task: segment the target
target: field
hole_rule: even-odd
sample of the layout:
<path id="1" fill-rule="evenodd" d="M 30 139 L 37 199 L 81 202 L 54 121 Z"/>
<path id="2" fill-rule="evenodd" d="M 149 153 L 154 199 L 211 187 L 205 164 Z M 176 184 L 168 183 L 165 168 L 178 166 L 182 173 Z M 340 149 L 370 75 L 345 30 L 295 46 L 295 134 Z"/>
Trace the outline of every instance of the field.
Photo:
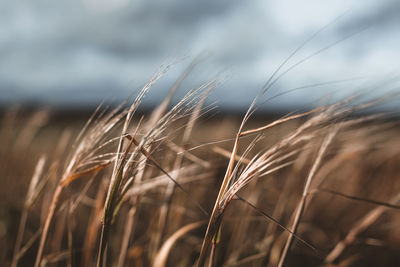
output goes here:
<path id="1" fill-rule="evenodd" d="M 350 99 L 305 112 L 298 112 L 283 116 L 247 116 L 242 117 L 215 115 L 203 103 L 208 90 L 199 90 L 191 93 L 172 108 L 168 98 L 152 112 L 141 114 L 138 110 L 141 96 L 116 108 L 101 107 L 93 117 L 62 115 L 43 110 L 36 111 L 8 110 L 2 114 L 0 133 L 1 202 L 0 217 L 0 261 L 12 266 L 213 266 L 400 266 L 400 126 L 397 119 L 379 114 L 357 112 L 376 103 L 353 104 Z"/>

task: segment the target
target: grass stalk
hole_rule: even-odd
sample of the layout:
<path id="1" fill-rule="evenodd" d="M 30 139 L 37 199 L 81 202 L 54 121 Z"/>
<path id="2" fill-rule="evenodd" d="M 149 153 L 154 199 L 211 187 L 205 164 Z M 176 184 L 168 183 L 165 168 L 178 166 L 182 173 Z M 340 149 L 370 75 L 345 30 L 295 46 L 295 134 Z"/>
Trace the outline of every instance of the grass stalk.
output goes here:
<path id="1" fill-rule="evenodd" d="M 297 231 L 302 215 L 303 214 L 307 196 L 308 196 L 312 181 L 315 174 L 321 163 L 322 158 L 326 150 L 339 129 L 336 128 L 326 136 L 322 143 L 317 156 L 306 180 L 301 199 L 297 206 L 295 215 L 294 220 L 292 224 L 288 238 L 285 245 L 278 264 L 278 267 L 282 267 L 284 264 L 293 241 L 294 235 Z"/>

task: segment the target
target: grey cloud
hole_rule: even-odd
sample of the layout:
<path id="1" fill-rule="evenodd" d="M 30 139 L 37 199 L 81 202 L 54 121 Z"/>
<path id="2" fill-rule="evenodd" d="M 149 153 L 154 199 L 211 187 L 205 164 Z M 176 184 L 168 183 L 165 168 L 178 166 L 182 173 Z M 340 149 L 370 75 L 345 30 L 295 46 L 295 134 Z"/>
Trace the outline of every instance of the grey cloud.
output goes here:
<path id="1" fill-rule="evenodd" d="M 0 90 L 5 91 L 0 97 L 7 102 L 17 99 L 43 99 L 48 102 L 71 101 L 94 102 L 110 96 L 125 96 L 131 89 L 131 82 L 135 81 L 136 86 L 142 84 L 167 57 L 180 57 L 188 53 L 193 56 L 204 50 L 211 52 L 210 59 L 200 67 L 206 69 L 197 71 L 198 79 L 191 76 L 184 86 L 191 89 L 206 76 L 212 77 L 217 72 L 227 68 L 233 68 L 235 77 L 215 93 L 215 98 L 221 98 L 221 106 L 238 106 L 238 98 L 246 105 L 257 92 L 274 68 L 315 29 L 305 29 L 299 24 L 299 31 L 292 35 L 281 29 L 285 25 L 278 25 L 275 20 L 280 10 L 275 9 L 274 2 L 227 0 L 172 0 L 158 1 L 142 0 L 132 1 L 122 9 L 101 13 L 92 12 L 86 9 L 80 0 L 59 1 L 45 0 L 31 1 L 20 1 L 4 0 L 0 7 L 0 23 L 4 26 L 0 31 Z M 309 67 L 305 64 L 285 76 L 279 86 L 284 88 L 307 77 L 320 77 L 324 79 L 334 67 L 316 62 L 317 66 Z M 354 66 L 351 60 L 360 60 L 359 48 L 361 44 L 354 43 L 345 49 L 339 50 L 352 55 L 331 57 L 319 55 L 324 61 L 334 65 L 340 72 L 335 75 L 341 75 Z M 344 24 L 347 30 L 359 24 L 373 23 L 374 16 L 366 16 L 355 21 L 352 17 Z M 325 44 L 317 40 L 300 51 L 298 58 L 306 56 Z M 174 77 L 169 75 L 160 82 L 167 87 L 171 84 Z M 275 105 L 281 105 L 285 102 L 292 104 L 294 99 L 285 96 Z M 345 32 L 333 31 L 339 36 L 329 35 L 329 42 L 339 38 Z M 309 99 L 300 94 L 297 100 L 301 105 Z M 398 20 L 394 18 L 386 22 L 391 25 Z M 283 10 L 286 12 L 295 14 L 296 10 Z M 176 68 L 183 69 L 187 61 Z M 393 17 L 394 12 L 384 11 Z M 304 74 L 311 69 L 314 74 Z M 162 97 L 162 92 L 154 97 Z M 316 82 L 310 78 L 309 83 Z"/>
<path id="2" fill-rule="evenodd" d="M 387 1 L 382 1 L 381 4 L 376 7 L 369 9 L 361 14 L 349 20 L 340 28 L 340 32 L 347 33 L 355 31 L 359 29 L 368 28 L 372 28 L 376 34 L 386 34 L 388 30 L 393 27 L 399 28 L 400 22 L 400 2 L 395 0 L 391 0 Z"/>

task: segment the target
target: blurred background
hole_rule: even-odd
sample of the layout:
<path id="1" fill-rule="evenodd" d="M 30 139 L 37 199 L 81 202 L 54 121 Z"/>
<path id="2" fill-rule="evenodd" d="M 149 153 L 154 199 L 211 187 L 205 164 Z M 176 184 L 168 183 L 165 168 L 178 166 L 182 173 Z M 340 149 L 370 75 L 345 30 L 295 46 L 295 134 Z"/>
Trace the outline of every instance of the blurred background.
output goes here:
<path id="1" fill-rule="evenodd" d="M 283 74 L 267 92 L 265 99 L 272 98 L 263 105 L 262 109 L 267 111 L 290 110 L 320 103 L 329 99 L 339 99 L 360 90 L 372 97 L 390 92 L 399 92 L 396 78 L 399 73 L 400 43 L 400 2 L 395 0 L 367 1 L 346 0 L 324 1 L 311 0 L 303 1 L 280 0 L 276 1 L 202 0 L 166 0 L 160 1 L 138 0 L 80 0 L 58 1 L 47 0 L 27 1 L 2 0 L 0 6 L 0 105 L 3 110 L 11 106 L 42 106 L 61 109 L 92 109 L 102 101 L 119 101 L 134 94 L 162 64 L 172 64 L 171 68 L 146 97 L 144 107 L 151 108 L 164 97 L 175 80 L 197 55 L 206 55 L 186 79 L 176 97 L 181 97 L 187 90 L 195 88 L 219 74 L 222 82 L 210 96 L 210 102 L 216 102 L 221 111 L 240 111 L 246 109 L 270 76 L 293 51 L 301 47 L 279 71 Z"/>

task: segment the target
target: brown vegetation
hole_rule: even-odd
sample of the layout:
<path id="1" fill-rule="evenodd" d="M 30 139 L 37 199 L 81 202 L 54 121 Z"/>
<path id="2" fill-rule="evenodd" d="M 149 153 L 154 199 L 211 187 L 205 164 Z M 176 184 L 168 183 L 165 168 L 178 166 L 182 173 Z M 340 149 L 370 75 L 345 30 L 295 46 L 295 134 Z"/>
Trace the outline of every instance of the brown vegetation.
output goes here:
<path id="1" fill-rule="evenodd" d="M 397 122 L 376 114 L 353 117 L 354 112 L 374 105 L 376 101 L 353 105 L 351 99 L 306 112 L 280 118 L 252 120 L 253 104 L 242 121 L 230 118 L 204 120 L 202 116 L 208 111 L 203 102 L 215 80 L 189 93 L 177 104 L 169 109 L 171 97 L 182 79 L 178 81 L 167 98 L 150 114 L 138 117 L 137 110 L 143 97 L 161 74 L 156 74 L 129 105 L 123 104 L 114 109 L 99 108 L 78 133 L 78 125 L 66 127 L 50 119 L 47 111 L 36 112 L 28 118 L 20 118 L 16 109 L 4 114 L 0 136 L 0 160 L 2 175 L 0 227 L 1 249 L 0 261 L 16 266 L 189 266 L 398 266 L 400 262 L 399 204 L 400 200 L 400 136 Z"/>

